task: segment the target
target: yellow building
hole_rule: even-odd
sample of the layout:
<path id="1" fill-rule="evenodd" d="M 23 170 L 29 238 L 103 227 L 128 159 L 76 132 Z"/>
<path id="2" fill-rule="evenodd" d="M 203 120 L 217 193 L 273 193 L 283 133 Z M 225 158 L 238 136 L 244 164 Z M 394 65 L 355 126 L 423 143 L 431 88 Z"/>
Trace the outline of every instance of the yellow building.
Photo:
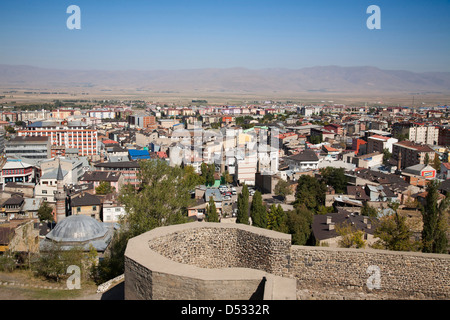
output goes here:
<path id="1" fill-rule="evenodd" d="M 100 217 L 101 213 L 101 201 L 97 196 L 86 193 L 71 199 L 71 215 L 82 215 L 89 216 L 97 220 L 97 221 L 101 221 Z"/>

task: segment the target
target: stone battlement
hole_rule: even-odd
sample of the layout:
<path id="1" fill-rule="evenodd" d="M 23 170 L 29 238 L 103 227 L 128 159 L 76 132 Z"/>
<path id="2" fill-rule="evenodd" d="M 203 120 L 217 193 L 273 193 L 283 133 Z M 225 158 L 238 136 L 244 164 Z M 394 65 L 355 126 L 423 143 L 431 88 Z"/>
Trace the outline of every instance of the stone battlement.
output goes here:
<path id="1" fill-rule="evenodd" d="M 365 296 L 389 298 L 422 297 L 434 299 L 448 299 L 450 295 L 450 255 L 445 255 L 365 249 L 348 249 L 319 247 L 291 246 L 291 235 L 240 224 L 227 224 L 199 222 L 157 228 L 130 240 L 125 253 L 125 299 L 184 299 L 188 300 L 205 299 L 247 300 L 252 299 L 288 299 L 305 298 L 297 294 L 306 288 L 317 292 L 338 291 L 340 295 L 350 299 L 355 296 L 350 291 L 358 290 L 360 299 Z M 369 290 L 367 284 L 371 276 L 369 266 L 375 266 L 378 271 L 379 287 Z"/>

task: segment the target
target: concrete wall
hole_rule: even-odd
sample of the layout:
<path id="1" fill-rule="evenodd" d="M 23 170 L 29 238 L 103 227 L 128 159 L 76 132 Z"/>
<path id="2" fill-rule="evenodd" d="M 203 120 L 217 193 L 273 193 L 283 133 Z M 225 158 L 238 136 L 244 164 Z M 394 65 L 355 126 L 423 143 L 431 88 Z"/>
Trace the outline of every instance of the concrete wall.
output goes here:
<path id="1" fill-rule="evenodd" d="M 300 292 L 305 289 L 321 293 L 338 292 L 337 295 L 351 299 L 370 296 L 375 298 L 392 299 L 415 297 L 437 299 L 450 299 L 450 255 L 430 254 L 367 249 L 350 249 L 319 247 L 291 246 L 291 239 L 290 235 L 240 224 L 229 224 L 197 222 L 187 224 L 158 228 L 130 240 L 125 255 L 125 299 L 207 299 L 211 300 L 218 299 L 246 300 L 271 297 L 273 299 L 292 299 L 292 289 L 297 292 L 297 298 L 305 298 Z M 369 291 L 368 282 L 375 284 L 372 280 L 378 275 L 380 280 L 379 286 Z M 369 267 L 377 269 L 371 271 Z M 358 293 L 355 297 L 354 290 Z"/>

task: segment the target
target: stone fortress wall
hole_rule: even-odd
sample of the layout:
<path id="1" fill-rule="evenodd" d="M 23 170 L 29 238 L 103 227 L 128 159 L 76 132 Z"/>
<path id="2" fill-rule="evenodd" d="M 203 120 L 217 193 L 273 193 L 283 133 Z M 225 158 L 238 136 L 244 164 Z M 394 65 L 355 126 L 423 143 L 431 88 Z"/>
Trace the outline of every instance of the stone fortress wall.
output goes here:
<path id="1" fill-rule="evenodd" d="M 204 300 L 224 299 L 231 300 L 266 299 L 298 299 L 309 298 L 312 291 L 317 297 L 328 298 L 328 293 L 335 293 L 342 298 L 353 299 L 377 298 L 388 299 L 416 298 L 445 299 L 450 298 L 450 255 L 445 255 L 365 249 L 347 249 L 320 247 L 292 246 L 290 235 L 240 224 L 229 224 L 195 222 L 179 225 L 157 228 L 130 240 L 125 255 L 125 299 L 169 299 Z"/>

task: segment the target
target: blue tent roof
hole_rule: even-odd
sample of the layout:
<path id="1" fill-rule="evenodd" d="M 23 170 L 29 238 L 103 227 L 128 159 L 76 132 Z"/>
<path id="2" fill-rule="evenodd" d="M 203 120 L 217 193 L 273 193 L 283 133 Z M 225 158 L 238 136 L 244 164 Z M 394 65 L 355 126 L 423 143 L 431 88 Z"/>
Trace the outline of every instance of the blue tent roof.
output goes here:
<path id="1" fill-rule="evenodd" d="M 129 155 L 132 160 L 137 159 L 150 159 L 150 155 L 148 150 L 140 150 L 130 149 L 132 150 L 128 150 Z"/>

